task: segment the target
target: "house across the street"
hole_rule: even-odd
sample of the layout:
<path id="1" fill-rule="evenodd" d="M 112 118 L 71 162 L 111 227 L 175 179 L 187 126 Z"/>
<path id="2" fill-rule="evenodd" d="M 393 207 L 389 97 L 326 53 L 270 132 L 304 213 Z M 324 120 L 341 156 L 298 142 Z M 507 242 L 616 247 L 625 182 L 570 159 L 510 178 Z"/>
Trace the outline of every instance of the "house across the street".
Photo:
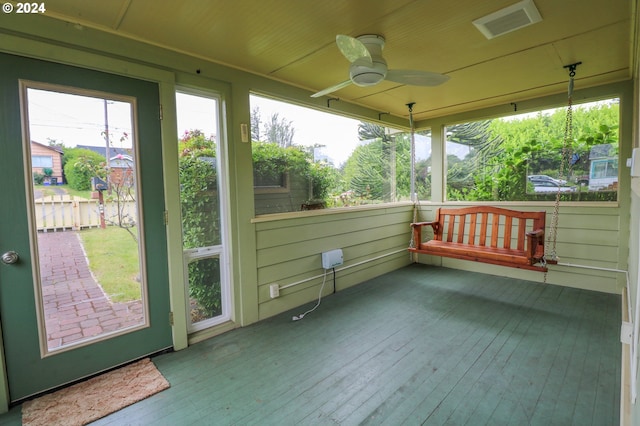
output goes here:
<path id="1" fill-rule="evenodd" d="M 48 184 L 60 184 L 63 182 L 62 161 L 63 152 L 59 147 L 53 146 L 48 146 L 31 140 L 31 151 L 32 173 L 36 174 L 37 173 L 44 175 L 43 183 Z"/>

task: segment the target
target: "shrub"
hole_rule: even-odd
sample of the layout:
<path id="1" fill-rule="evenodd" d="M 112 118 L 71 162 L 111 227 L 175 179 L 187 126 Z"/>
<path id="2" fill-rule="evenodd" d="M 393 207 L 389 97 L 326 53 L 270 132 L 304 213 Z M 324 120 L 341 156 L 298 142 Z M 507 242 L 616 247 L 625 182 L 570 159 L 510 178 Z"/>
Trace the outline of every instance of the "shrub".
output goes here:
<path id="1" fill-rule="evenodd" d="M 97 175 L 101 171 L 105 169 L 105 158 L 101 155 L 93 151 L 86 149 L 75 149 L 64 150 L 66 159 L 64 168 L 64 172 L 68 185 L 73 189 L 80 191 L 86 191 L 91 189 L 91 178 Z M 104 178 L 103 175 L 98 177 Z"/>
<path id="2" fill-rule="evenodd" d="M 33 175 L 33 180 L 35 185 L 41 185 L 43 184 L 45 175 L 41 173 L 37 172 L 34 172 Z"/>
<path id="3" fill-rule="evenodd" d="M 330 194 L 330 190 L 335 186 L 338 179 L 338 173 L 333 167 L 325 163 L 309 163 L 308 176 L 311 182 L 312 194 L 312 199 L 326 201 Z"/>
<path id="4" fill-rule="evenodd" d="M 301 147 L 295 146 L 281 147 L 277 143 L 265 142 L 253 142 L 252 149 L 253 169 L 255 182 L 279 182 L 283 174 L 288 173 L 300 176 L 308 180 L 311 187 L 310 199 L 327 202 L 331 188 L 333 188 L 338 180 L 337 171 L 328 164 L 313 162 L 311 154 Z"/>
<path id="5" fill-rule="evenodd" d="M 217 184 L 217 173 L 215 153 L 215 141 L 205 138 L 201 132 L 197 130 L 185 133 L 179 144 L 180 153 L 179 166 L 183 235 L 183 247 L 186 249 L 218 245 L 221 241 Z M 203 314 L 208 318 L 216 316 L 222 313 L 221 298 L 220 267 L 218 258 L 208 258 L 190 263 L 188 267 L 189 277 L 189 296 L 195 299 Z"/>

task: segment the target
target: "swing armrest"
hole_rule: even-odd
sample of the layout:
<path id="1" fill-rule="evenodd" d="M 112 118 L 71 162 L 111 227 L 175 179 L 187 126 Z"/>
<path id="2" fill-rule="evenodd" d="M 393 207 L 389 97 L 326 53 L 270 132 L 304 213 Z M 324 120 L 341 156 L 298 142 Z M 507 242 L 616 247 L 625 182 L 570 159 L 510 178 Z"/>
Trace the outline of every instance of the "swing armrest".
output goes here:
<path id="1" fill-rule="evenodd" d="M 528 231 L 526 234 L 528 241 L 528 257 L 530 261 L 535 262 L 542 258 L 544 255 L 544 229 L 535 229 L 537 230 Z"/>
<path id="2" fill-rule="evenodd" d="M 423 222 L 411 223 L 411 227 L 413 231 L 413 240 L 416 247 L 419 247 L 422 242 L 422 226 L 431 226 L 433 230 L 434 239 L 441 239 L 438 237 L 440 230 L 440 223 L 437 221 L 429 221 L 427 222 Z"/>
<path id="3" fill-rule="evenodd" d="M 427 226 L 427 225 L 431 226 L 434 230 L 434 233 L 439 227 L 439 222 L 435 221 L 430 221 L 426 222 L 423 222 L 411 223 L 411 227 L 415 229 L 416 227 Z"/>
<path id="4" fill-rule="evenodd" d="M 538 239 L 544 239 L 544 229 L 537 229 L 535 230 L 529 231 L 525 234 L 529 237 L 532 237 Z"/>

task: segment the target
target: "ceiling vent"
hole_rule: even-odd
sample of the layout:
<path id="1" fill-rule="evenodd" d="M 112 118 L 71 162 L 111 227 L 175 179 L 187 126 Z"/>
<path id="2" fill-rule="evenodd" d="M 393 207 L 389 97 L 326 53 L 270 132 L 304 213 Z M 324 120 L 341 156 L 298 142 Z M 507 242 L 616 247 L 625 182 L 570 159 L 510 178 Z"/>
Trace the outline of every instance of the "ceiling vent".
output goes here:
<path id="1" fill-rule="evenodd" d="M 541 16 L 532 0 L 524 0 L 515 4 L 473 21 L 473 24 L 489 39 L 508 33 L 538 22 L 542 20 Z"/>

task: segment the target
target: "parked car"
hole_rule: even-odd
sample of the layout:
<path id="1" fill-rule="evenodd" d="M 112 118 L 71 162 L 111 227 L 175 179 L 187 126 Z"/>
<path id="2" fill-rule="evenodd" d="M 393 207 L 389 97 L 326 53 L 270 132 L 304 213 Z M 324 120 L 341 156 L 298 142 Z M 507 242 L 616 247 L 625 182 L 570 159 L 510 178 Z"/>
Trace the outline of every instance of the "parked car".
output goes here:
<path id="1" fill-rule="evenodd" d="M 556 179 L 551 177 L 547 175 L 529 175 L 527 179 L 535 185 L 538 182 L 552 182 L 560 185 L 564 185 L 568 182 L 567 181 L 562 179 Z"/>
<path id="2" fill-rule="evenodd" d="M 534 185 L 534 193 L 554 193 L 559 191 L 562 192 L 575 192 L 577 187 L 565 186 L 561 185 L 555 182 L 547 181 L 538 181 L 532 182 Z"/>

